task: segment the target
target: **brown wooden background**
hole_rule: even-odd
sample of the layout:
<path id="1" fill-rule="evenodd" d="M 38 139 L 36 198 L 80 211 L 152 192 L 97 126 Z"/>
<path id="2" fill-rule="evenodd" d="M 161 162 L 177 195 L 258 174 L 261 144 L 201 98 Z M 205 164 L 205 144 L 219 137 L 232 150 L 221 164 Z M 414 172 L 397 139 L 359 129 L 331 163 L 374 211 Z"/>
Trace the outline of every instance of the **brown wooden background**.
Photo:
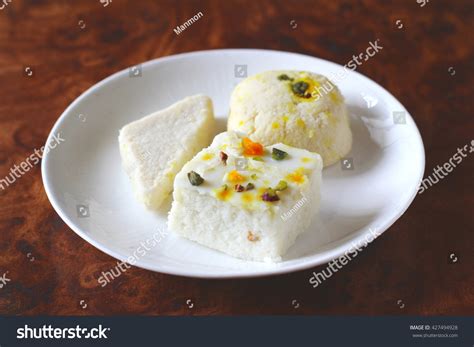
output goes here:
<path id="1" fill-rule="evenodd" d="M 379 38 L 384 50 L 357 69 L 393 93 L 413 115 L 423 136 L 427 156 L 426 177 L 436 165 L 445 163 L 460 148 L 473 139 L 473 1 L 431 1 L 422 8 L 415 0 L 397 1 L 258 1 L 177 1 L 115 0 L 105 8 L 99 0 L 67 1 L 31 1 L 13 0 L 0 14 L 0 179 L 8 174 L 10 167 L 23 160 L 43 144 L 53 124 L 65 108 L 81 93 L 100 80 L 121 69 L 147 60 L 177 53 L 216 48 L 267 48 L 305 53 L 344 64 L 367 47 L 369 41 Z M 104 288 L 95 281 L 100 273 L 115 266 L 115 260 L 85 242 L 65 225 L 52 208 L 43 190 L 39 164 L 5 191 L 0 189 L 0 278 L 7 270 L 10 281 L 0 291 L 0 314 L 100 315 L 129 314 L 176 315 L 293 314 L 433 314 L 468 315 L 474 313 L 473 159 L 471 155 L 440 183 L 418 196 L 405 215 L 354 260 L 314 290 L 307 281 L 314 269 L 287 275 L 254 279 L 210 280 L 176 277 L 133 268 Z M 205 16 L 177 37 L 172 29 L 200 11 Z M 32 67 L 33 76 L 27 77 L 25 67 Z M 186 305 L 187 299 L 193 300 L 193 309 Z M 453 264 L 451 252 L 459 259 Z"/>

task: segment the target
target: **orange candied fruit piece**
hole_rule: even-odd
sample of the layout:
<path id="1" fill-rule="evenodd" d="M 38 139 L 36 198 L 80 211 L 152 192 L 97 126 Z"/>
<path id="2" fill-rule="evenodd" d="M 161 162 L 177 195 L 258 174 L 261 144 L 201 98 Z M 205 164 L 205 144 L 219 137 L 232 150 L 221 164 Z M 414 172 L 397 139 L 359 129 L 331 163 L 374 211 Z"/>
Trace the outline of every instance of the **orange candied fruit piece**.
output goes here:
<path id="1" fill-rule="evenodd" d="M 255 155 L 260 156 L 264 154 L 264 147 L 260 143 L 254 142 L 248 138 L 246 136 L 242 141 L 242 145 L 244 150 L 243 154 L 249 156 L 253 156 Z"/>

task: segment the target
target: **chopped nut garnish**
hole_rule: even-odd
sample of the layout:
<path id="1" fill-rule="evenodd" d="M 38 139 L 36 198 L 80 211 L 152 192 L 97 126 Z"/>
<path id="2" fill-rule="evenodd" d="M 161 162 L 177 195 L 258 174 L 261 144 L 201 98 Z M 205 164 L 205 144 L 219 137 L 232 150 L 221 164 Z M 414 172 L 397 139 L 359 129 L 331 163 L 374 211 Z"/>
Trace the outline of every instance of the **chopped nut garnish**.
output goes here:
<path id="1" fill-rule="evenodd" d="M 221 151 L 219 155 L 220 159 L 224 164 L 225 166 L 227 163 L 228 156 L 225 152 Z"/>
<path id="2" fill-rule="evenodd" d="M 246 191 L 251 190 L 255 188 L 255 185 L 253 183 L 249 182 L 246 186 L 245 189 Z"/>
<path id="3" fill-rule="evenodd" d="M 260 238 L 252 233 L 252 231 L 248 231 L 247 239 L 252 242 L 259 241 L 260 239 Z"/>
<path id="4" fill-rule="evenodd" d="M 187 175 L 190 182 L 193 186 L 197 186 L 201 185 L 204 181 L 204 180 L 199 174 L 194 171 L 190 171 Z"/>
<path id="5" fill-rule="evenodd" d="M 311 93 L 307 93 L 308 87 L 309 89 L 309 84 L 303 81 L 298 81 L 300 82 L 293 83 L 291 86 L 292 90 L 294 94 L 300 97 L 306 98 L 310 98 L 311 97 Z"/>
<path id="6" fill-rule="evenodd" d="M 282 191 L 286 189 L 287 189 L 288 186 L 286 181 L 282 180 L 280 180 L 278 184 L 275 186 L 274 190 L 277 191 Z"/>
<path id="7" fill-rule="evenodd" d="M 262 200 L 265 201 L 270 202 L 279 201 L 280 199 L 275 190 L 271 188 L 267 188 L 266 190 L 261 197 L 262 197 Z"/>
<path id="8" fill-rule="evenodd" d="M 236 184 L 234 187 L 234 189 L 238 192 L 243 192 L 245 190 L 244 186 L 243 186 L 240 184 Z"/>
<path id="9" fill-rule="evenodd" d="M 288 153 L 284 151 L 280 150 L 276 148 L 273 148 L 272 151 L 272 158 L 276 160 L 281 160 L 285 159 L 288 155 Z"/>
<path id="10" fill-rule="evenodd" d="M 279 79 L 277 80 L 284 81 L 286 80 L 293 81 L 293 78 L 291 78 L 287 75 L 285 74 L 281 74 L 283 75 L 279 75 L 277 78 Z"/>

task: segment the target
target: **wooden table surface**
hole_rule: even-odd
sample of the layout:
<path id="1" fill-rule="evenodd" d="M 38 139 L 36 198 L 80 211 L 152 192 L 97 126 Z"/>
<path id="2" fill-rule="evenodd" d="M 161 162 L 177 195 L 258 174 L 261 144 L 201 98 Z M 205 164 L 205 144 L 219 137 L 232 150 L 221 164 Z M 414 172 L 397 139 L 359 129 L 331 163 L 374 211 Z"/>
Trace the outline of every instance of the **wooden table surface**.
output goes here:
<path id="1" fill-rule="evenodd" d="M 114 0 L 106 7 L 100 0 L 66 1 L 32 1 L 12 0 L 0 13 L 0 179 L 8 175 L 10 169 L 43 145 L 54 123 L 66 107 L 86 89 L 114 72 L 147 60 L 183 52 L 221 48 L 263 48 L 303 53 L 344 64 L 366 48 L 370 42 L 379 39 L 383 50 L 357 69 L 386 88 L 408 108 L 420 129 L 426 150 L 426 177 L 455 154 L 458 148 L 470 143 L 473 138 L 473 1 L 431 1 L 422 7 L 416 0 L 396 1 L 259 1 L 190 1 Z M 194 279 L 160 274 L 133 267 L 103 289 L 96 280 L 100 273 L 116 265 L 116 260 L 93 247 L 70 230 L 53 209 L 44 193 L 39 164 L 5 190 L 0 189 L 0 275 L 9 279 L 0 290 L 0 314 L 19 315 L 111 315 L 120 314 L 159 315 L 310 314 L 348 314 L 352 315 L 413 314 L 469 315 L 474 313 L 473 155 L 467 157 L 448 176 L 416 198 L 406 213 L 386 232 L 352 261 L 315 289 L 307 282 L 313 271 L 321 271 L 325 266 L 286 275 L 253 279 L 216 280 Z M 172 30 L 199 12 L 205 16 L 178 36 Z"/>

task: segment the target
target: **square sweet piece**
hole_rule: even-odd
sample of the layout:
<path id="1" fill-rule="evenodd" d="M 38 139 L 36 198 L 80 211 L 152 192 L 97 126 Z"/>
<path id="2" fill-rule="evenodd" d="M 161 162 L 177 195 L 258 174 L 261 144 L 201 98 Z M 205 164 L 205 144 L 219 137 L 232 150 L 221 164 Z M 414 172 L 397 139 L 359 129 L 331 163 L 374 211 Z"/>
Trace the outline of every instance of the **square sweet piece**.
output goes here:
<path id="1" fill-rule="evenodd" d="M 212 144 L 197 154 L 177 175 L 174 183 L 173 202 L 168 221 L 169 228 L 177 234 L 206 246 L 245 260 L 278 262 L 299 235 L 307 229 L 315 212 L 319 209 L 322 161 L 319 154 L 281 144 L 265 147 L 233 132 L 225 132 L 216 136 Z"/>

